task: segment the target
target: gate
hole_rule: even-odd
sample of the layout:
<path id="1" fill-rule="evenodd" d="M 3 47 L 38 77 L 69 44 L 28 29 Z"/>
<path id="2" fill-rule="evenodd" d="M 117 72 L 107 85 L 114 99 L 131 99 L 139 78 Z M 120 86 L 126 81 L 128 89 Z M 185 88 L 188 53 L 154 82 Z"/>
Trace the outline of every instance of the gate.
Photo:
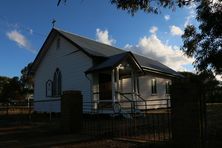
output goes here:
<path id="1" fill-rule="evenodd" d="M 83 123 L 82 134 L 89 135 L 93 137 L 104 138 L 114 138 L 121 139 L 144 142 L 150 142 L 154 143 L 159 142 L 170 142 L 172 138 L 171 125 L 171 114 L 170 99 L 162 99 L 160 100 L 149 100 L 146 104 L 151 106 L 153 105 L 157 106 L 158 104 L 152 102 L 152 101 L 159 102 L 159 106 L 165 106 L 164 108 L 150 109 L 144 109 L 148 106 L 140 107 L 144 110 L 138 110 L 138 109 L 133 112 L 122 111 L 117 113 L 114 112 L 110 113 L 105 112 L 101 112 L 102 108 L 100 106 L 99 110 L 90 110 L 91 106 L 96 102 L 83 102 L 83 108 L 90 111 L 83 114 Z M 139 102 L 133 102 L 136 104 L 142 104 Z"/>

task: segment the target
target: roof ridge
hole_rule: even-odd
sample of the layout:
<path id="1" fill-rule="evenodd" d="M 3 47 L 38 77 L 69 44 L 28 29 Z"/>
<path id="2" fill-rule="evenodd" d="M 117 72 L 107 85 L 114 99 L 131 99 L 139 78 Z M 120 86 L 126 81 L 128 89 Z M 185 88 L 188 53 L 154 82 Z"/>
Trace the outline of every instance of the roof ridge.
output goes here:
<path id="1" fill-rule="evenodd" d="M 159 69 L 159 70 L 164 72 L 165 71 L 168 73 L 176 73 L 176 71 L 169 67 L 165 65 L 159 61 L 149 57 L 142 55 L 135 51 L 125 50 L 121 48 L 118 48 L 114 46 L 106 44 L 100 42 L 87 37 L 72 33 L 72 32 L 65 31 L 60 29 L 54 28 L 54 29 L 68 38 L 74 38 L 81 40 L 85 40 L 88 41 L 89 44 L 88 45 L 93 46 L 93 43 L 96 46 L 100 46 L 95 48 L 96 50 L 88 49 L 87 45 L 87 43 L 84 45 L 86 45 L 84 48 L 89 51 L 90 51 L 89 54 L 99 53 L 100 54 L 106 57 L 107 57 L 123 52 L 130 52 L 135 56 L 136 56 L 141 59 L 140 60 L 136 58 L 139 62 L 141 65 L 141 63 L 145 64 L 140 66 L 150 67 L 155 69 Z M 109 48 L 113 50 L 105 50 L 106 48 L 109 49 Z M 74 42 L 76 42 L 72 39 L 70 39 Z M 151 62 L 152 60 L 152 63 L 149 63 L 149 61 Z M 90 53 L 90 52 L 94 52 L 95 53 Z M 101 52 L 99 51 L 98 50 L 101 50 Z M 106 53 L 103 52 L 105 51 Z M 108 53 L 106 52 L 109 51 Z M 90 45 L 91 43 L 92 45 Z"/>
<path id="2" fill-rule="evenodd" d="M 160 62 L 150 57 L 145 56 L 140 53 L 139 53 L 135 51 L 126 50 L 122 48 L 120 48 L 110 45 L 97 41 L 92 39 L 88 37 L 73 33 L 72 32 L 63 30 L 58 28 L 53 28 L 56 30 L 70 34 L 70 35 L 74 35 L 81 38 L 86 39 L 87 39 L 96 43 L 103 44 L 103 45 L 111 47 L 121 51 L 130 52 L 137 55 L 141 56 L 145 58 L 148 58 L 154 61 L 156 61 L 160 63 Z"/>
<path id="3" fill-rule="evenodd" d="M 114 48 L 121 51 L 126 51 L 126 52 L 128 51 L 121 48 L 116 47 L 111 45 L 106 44 L 92 39 L 86 36 L 83 36 L 78 34 L 63 30 L 59 29 L 55 29 L 55 30 L 70 34 L 71 35 L 73 35 L 81 38 L 90 40 L 91 41 L 96 43 L 105 45 L 106 46 Z"/>

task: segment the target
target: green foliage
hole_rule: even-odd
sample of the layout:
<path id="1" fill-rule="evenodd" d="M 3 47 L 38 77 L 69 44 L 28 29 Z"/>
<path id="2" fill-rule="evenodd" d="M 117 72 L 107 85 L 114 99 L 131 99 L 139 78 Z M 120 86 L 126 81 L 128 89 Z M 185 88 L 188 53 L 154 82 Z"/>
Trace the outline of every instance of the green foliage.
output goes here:
<path id="1" fill-rule="evenodd" d="M 177 7 L 182 7 L 186 5 L 190 5 L 192 2 L 197 1 L 201 1 L 199 0 L 110 0 L 111 4 L 116 5 L 117 8 L 120 9 L 125 10 L 132 15 L 133 15 L 139 10 L 141 10 L 147 13 L 154 13 L 156 14 L 160 12 L 160 7 L 168 8 L 173 10 Z M 66 0 L 59 0 L 57 1 L 57 5 L 58 7 L 61 3 L 61 2 L 65 3 L 68 1 Z"/>
<path id="2" fill-rule="evenodd" d="M 33 81 L 32 77 L 29 72 L 30 72 L 32 64 L 33 63 L 30 63 L 22 69 L 21 72 L 22 76 L 21 74 L 20 81 L 21 82 L 23 89 L 23 93 L 32 93 L 33 91 Z"/>
<path id="3" fill-rule="evenodd" d="M 21 72 L 22 75 L 21 75 L 20 79 L 17 77 L 10 78 L 6 77 L 0 77 L 0 102 L 5 102 L 11 100 L 18 100 L 25 99 L 25 97 L 29 94 L 33 93 L 33 82 L 32 77 L 29 73 L 32 63 L 30 63 L 22 69 Z"/>
<path id="4" fill-rule="evenodd" d="M 139 10 L 141 10 L 145 12 L 146 13 L 153 13 L 158 14 L 160 11 L 160 7 L 168 8 L 173 10 L 177 7 L 181 7 L 186 5 L 190 5 L 193 1 L 194 0 L 154 0 L 156 1 L 150 0 L 111 0 L 111 4 L 116 5 L 117 8 L 120 9 L 125 10 L 132 15 L 133 15 Z M 200 0 L 195 0 L 198 1 Z"/>
<path id="5" fill-rule="evenodd" d="M 5 77 L 0 76 L 0 99 L 1 97 L 2 91 L 5 85 L 9 83 L 10 79 L 11 78 Z"/>
<path id="6" fill-rule="evenodd" d="M 57 5 L 58 7 L 62 1 L 65 3 L 66 3 L 66 0 L 58 0 Z"/>
<path id="7" fill-rule="evenodd" d="M 195 59 L 194 65 L 199 72 L 204 72 L 202 71 L 210 70 L 216 73 L 217 74 L 222 74 L 222 19 L 222 1 L 220 0 L 216 3 L 211 2 L 213 1 L 207 0 L 202 0 L 196 9 L 197 11 L 197 19 L 200 23 L 199 28 L 194 27 L 196 26 L 191 25 L 187 26 L 182 37 L 184 44 L 182 48 L 181 48 L 185 53 L 187 56 L 194 57 Z"/>
<path id="8" fill-rule="evenodd" d="M 24 98 L 22 96 L 22 87 L 18 77 L 12 77 L 14 78 L 10 79 L 9 83 L 6 83 L 3 87 L 1 94 L 1 101 L 4 102 L 5 102 L 11 99 L 20 99 Z"/>

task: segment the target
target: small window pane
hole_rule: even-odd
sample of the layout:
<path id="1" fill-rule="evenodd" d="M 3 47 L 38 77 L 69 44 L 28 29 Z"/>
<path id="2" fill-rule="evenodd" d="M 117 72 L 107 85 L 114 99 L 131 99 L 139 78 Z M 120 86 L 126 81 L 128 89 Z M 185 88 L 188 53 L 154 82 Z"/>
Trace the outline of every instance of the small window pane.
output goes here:
<path id="1" fill-rule="evenodd" d="M 151 92 L 152 94 L 156 94 L 157 92 L 156 79 L 152 79 L 151 82 Z"/>
<path id="2" fill-rule="evenodd" d="M 51 80 L 48 80 L 46 83 L 46 96 L 48 97 L 52 97 L 52 85 L 53 85 Z"/>
<path id="3" fill-rule="evenodd" d="M 53 96 L 58 97 L 61 95 L 61 90 L 62 80 L 61 82 L 62 76 L 60 70 L 57 68 L 54 74 L 53 83 Z"/>
<path id="4" fill-rule="evenodd" d="M 170 84 L 168 80 L 166 83 L 166 88 L 165 86 L 166 92 L 166 94 L 170 94 Z"/>

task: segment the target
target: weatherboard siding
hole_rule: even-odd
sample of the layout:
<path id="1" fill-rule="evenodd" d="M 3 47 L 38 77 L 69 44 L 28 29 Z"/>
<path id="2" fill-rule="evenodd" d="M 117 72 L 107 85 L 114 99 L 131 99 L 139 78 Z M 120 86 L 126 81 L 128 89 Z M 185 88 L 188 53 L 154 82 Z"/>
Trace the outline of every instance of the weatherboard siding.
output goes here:
<path id="1" fill-rule="evenodd" d="M 149 74 L 151 75 L 147 75 L 139 77 L 139 90 L 141 97 L 147 100 L 148 108 L 151 109 L 161 108 L 166 107 L 167 103 L 168 102 L 164 99 L 169 99 L 170 96 L 167 94 L 166 93 L 166 83 L 168 80 L 171 84 L 171 80 L 163 77 L 153 75 Z M 156 79 L 157 92 L 156 94 L 152 94 L 151 89 L 151 83 L 152 79 Z M 150 100 L 157 100 L 155 101 L 148 101 Z"/>
<path id="2" fill-rule="evenodd" d="M 171 84 L 171 80 L 163 77 L 152 75 L 154 74 L 147 74 L 143 76 L 140 76 L 138 80 L 139 86 L 139 93 L 142 98 L 146 100 L 147 100 L 147 109 L 151 109 L 162 108 L 166 107 L 167 102 L 163 99 L 169 99 L 170 95 L 166 94 L 166 90 L 165 85 L 168 80 Z M 127 93 L 131 92 L 132 88 L 131 82 L 131 78 L 125 78 L 127 79 L 122 79 L 120 83 L 120 88 L 122 93 Z M 152 79 L 156 79 L 157 85 L 157 92 L 156 94 L 152 94 L 151 91 L 151 83 Z M 141 104 L 140 109 L 145 109 L 145 103 L 142 103 L 141 101 L 140 106 Z M 129 98 L 132 98 L 132 95 L 125 95 Z M 126 104 L 121 104 L 126 107 Z M 154 101 L 148 101 L 150 100 L 156 100 Z M 124 100 L 123 96 L 121 99 Z"/>
<path id="3" fill-rule="evenodd" d="M 82 93 L 84 101 L 91 101 L 90 81 L 85 75 L 85 71 L 89 69 L 92 65 L 92 61 L 90 57 L 89 57 L 66 40 L 60 36 L 60 47 L 61 48 L 57 49 L 56 44 L 58 37 L 57 35 L 54 40 L 50 47 L 48 48 L 48 52 L 42 60 L 36 72 L 35 76 L 35 80 L 34 97 L 35 101 L 42 100 L 47 100 L 60 99 L 60 97 L 46 97 L 46 81 L 53 80 L 53 76 L 56 68 L 59 68 L 62 74 L 62 91 L 71 90 L 80 90 Z M 34 107 L 35 111 L 46 112 L 60 112 L 60 101 L 53 102 L 45 102 L 35 103 Z"/>

